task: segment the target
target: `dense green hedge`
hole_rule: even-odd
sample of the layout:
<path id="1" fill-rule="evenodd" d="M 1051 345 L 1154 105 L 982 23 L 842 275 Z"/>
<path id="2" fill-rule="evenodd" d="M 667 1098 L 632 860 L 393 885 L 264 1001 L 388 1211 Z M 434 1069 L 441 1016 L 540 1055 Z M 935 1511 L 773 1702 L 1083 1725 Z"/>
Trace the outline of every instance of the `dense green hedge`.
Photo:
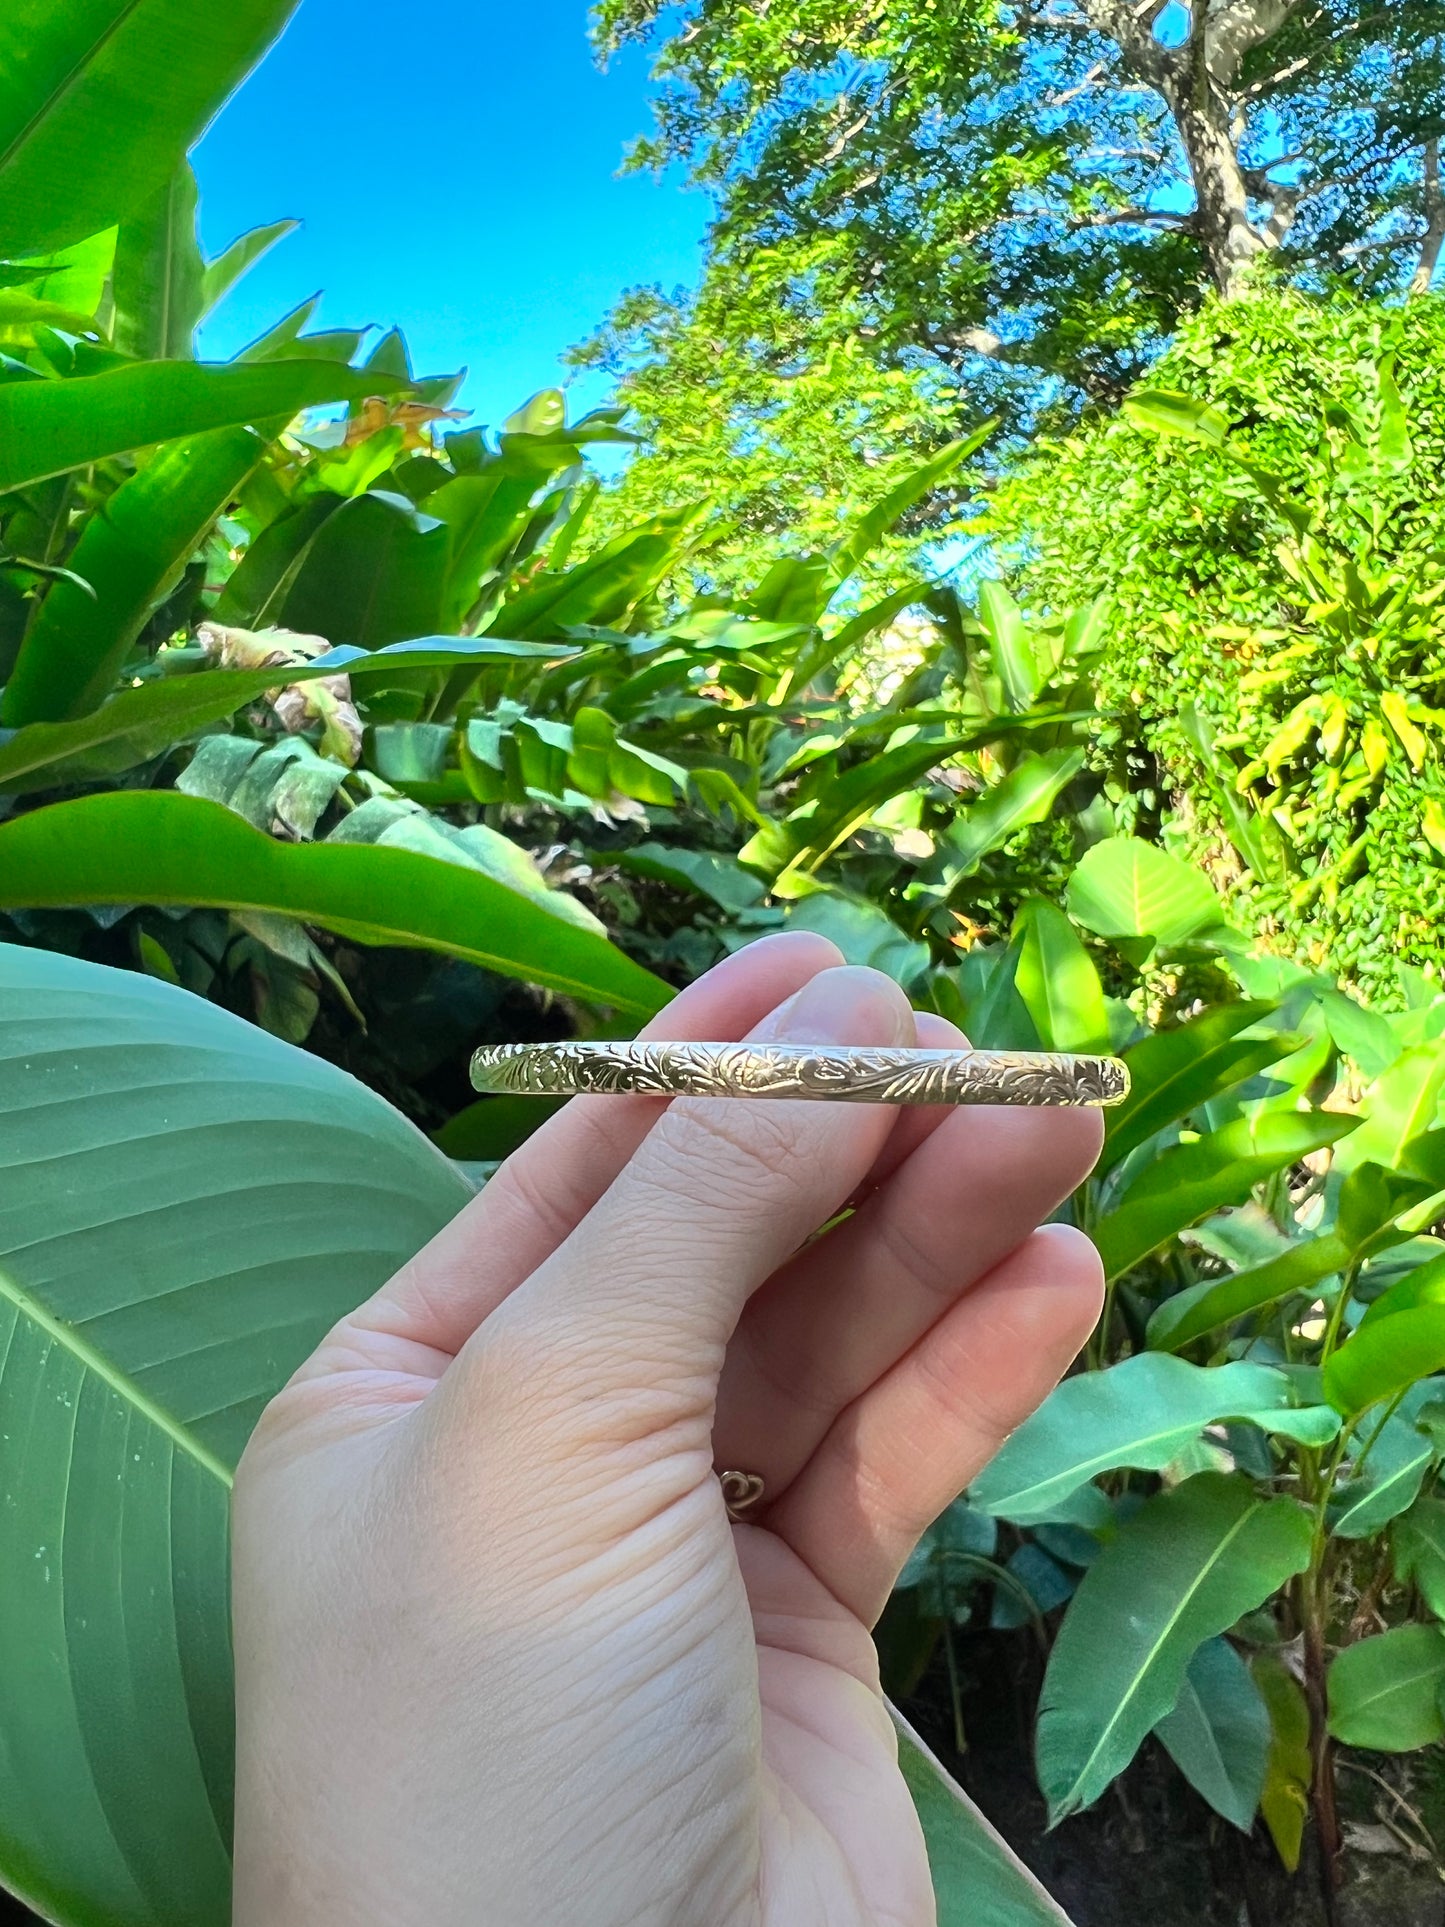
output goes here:
<path id="1" fill-rule="evenodd" d="M 1100 676 L 1101 752 L 1132 740 L 1157 757 L 1179 835 L 1271 942 L 1390 994 L 1395 959 L 1434 965 L 1445 947 L 1445 778 L 1437 713 L 1445 699 L 1445 301 L 1425 297 L 1394 311 L 1341 296 L 1314 300 L 1264 287 L 1244 301 L 1212 305 L 1187 324 L 1151 379 L 1151 390 L 1195 397 L 1220 411 L 1161 436 L 1161 409 L 1145 405 L 1041 449 L 997 491 L 994 527 L 1036 608 L 1065 607 L 1105 590 L 1113 606 Z"/>

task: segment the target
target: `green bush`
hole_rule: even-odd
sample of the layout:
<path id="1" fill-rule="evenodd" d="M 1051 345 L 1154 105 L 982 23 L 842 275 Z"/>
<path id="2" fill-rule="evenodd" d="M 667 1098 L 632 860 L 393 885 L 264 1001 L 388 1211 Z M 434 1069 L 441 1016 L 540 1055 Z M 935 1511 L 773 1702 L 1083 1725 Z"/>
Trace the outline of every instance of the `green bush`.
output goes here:
<path id="1" fill-rule="evenodd" d="M 1445 678 L 1445 301 L 1421 297 L 1394 311 L 1342 297 L 1316 301 L 1265 289 L 1192 318 L 1151 377 L 1150 394 L 1065 442 L 1038 450 L 1000 490 L 993 510 L 998 533 L 1016 559 L 1028 602 L 1047 609 L 1107 589 L 1113 613 L 1098 685 L 1103 745 L 1138 744 L 1158 761 L 1160 802 L 1174 807 L 1170 833 L 1211 872 L 1269 943 L 1351 978 L 1388 999 L 1398 995 L 1391 960 L 1438 966 L 1445 923 L 1445 767 L 1439 717 Z"/>

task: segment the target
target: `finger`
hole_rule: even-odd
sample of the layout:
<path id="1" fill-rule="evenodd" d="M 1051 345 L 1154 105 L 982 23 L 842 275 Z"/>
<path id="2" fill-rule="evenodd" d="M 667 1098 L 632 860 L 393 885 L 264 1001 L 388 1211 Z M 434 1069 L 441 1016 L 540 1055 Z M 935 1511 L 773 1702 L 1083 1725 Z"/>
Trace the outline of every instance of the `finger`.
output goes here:
<path id="1" fill-rule="evenodd" d="M 989 1462 L 1009 1434 L 1042 1402 L 1083 1346 L 1097 1318 L 1102 1299 L 1102 1268 L 1091 1242 L 1067 1226 L 1039 1229 L 944 1317 L 891 1371 L 839 1417 L 800 1476 L 766 1515 L 766 1529 L 783 1537 L 835 1596 L 870 1625 L 875 1621 L 909 1553 L 925 1529 Z"/>
<path id="2" fill-rule="evenodd" d="M 374 1336 L 408 1347 L 410 1368 L 437 1377 L 477 1327 L 513 1289 L 545 1260 L 596 1203 L 666 1108 L 666 1099 L 632 1095 L 573 1099 L 520 1147 L 467 1206 L 377 1294 L 342 1323 L 304 1370 L 312 1376 L 354 1360 L 358 1343 L 365 1352 Z M 841 953 L 824 938 L 803 932 L 772 935 L 725 959 L 676 998 L 639 1035 L 673 1041 L 731 1041 L 744 1036 L 820 971 L 841 964 Z"/>
<path id="3" fill-rule="evenodd" d="M 718 1463 L 760 1473 L 771 1495 L 779 1495 L 810 1458 L 836 1417 L 911 1349 L 950 1308 L 1019 1245 L 1080 1183 L 1098 1156 L 1103 1126 L 1096 1111 L 980 1108 L 952 1111 L 851 1218 L 798 1254 L 750 1301 L 727 1359 L 719 1391 L 715 1436 Z"/>
<path id="4" fill-rule="evenodd" d="M 870 1104 L 678 1099 L 662 1115 L 613 1185 L 567 1240 L 506 1302 L 478 1334 L 479 1350 L 520 1343 L 532 1356 L 552 1360 L 562 1380 L 568 1363 L 585 1359 L 590 1401 L 602 1411 L 617 1392 L 644 1394 L 652 1431 L 667 1410 L 710 1415 L 727 1339 L 750 1292 L 840 1206 L 870 1168 L 894 1122 L 892 1108 Z M 772 1035 L 797 1044 L 911 1044 L 913 1012 L 895 982 L 876 971 L 850 966 L 821 972 L 810 980 L 772 1026 Z"/>
<path id="5" fill-rule="evenodd" d="M 859 1199 L 884 1184 L 892 1174 L 945 1120 L 948 1114 L 947 1106 L 912 1105 L 901 1107 L 896 1113 L 896 1120 L 873 1167 L 860 1188 Z M 968 1039 L 954 1024 L 933 1013 L 915 1011 L 914 1020 L 917 1047 L 927 1049 L 959 1049 L 968 1047 Z"/>

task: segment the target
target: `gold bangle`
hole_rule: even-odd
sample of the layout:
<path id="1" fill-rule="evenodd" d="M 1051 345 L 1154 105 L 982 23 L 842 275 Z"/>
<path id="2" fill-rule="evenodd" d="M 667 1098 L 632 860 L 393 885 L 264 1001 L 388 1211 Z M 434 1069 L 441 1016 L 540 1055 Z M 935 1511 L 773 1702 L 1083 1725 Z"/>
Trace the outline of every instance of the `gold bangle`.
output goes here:
<path id="1" fill-rule="evenodd" d="M 907 1104 L 1066 1106 L 1105 1106 L 1119 1103 L 1130 1089 L 1128 1067 L 1113 1057 L 1043 1053 L 770 1044 L 563 1042 L 482 1047 L 471 1058 L 471 1081 L 478 1091 L 542 1096 L 631 1093 L 741 1098 L 783 1098 Z"/>

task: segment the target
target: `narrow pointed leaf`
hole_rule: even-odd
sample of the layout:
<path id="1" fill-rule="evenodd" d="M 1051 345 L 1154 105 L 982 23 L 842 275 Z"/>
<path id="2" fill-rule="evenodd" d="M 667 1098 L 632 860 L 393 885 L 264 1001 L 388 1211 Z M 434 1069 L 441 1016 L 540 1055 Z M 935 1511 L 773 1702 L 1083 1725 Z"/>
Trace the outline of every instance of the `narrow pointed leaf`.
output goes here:
<path id="1" fill-rule="evenodd" d="M 1147 1330 L 1147 1343 L 1156 1350 L 1177 1351 L 1194 1340 L 1303 1291 L 1312 1291 L 1323 1281 L 1343 1269 L 1349 1258 L 1348 1248 L 1336 1237 L 1329 1235 L 1299 1243 L 1268 1262 L 1219 1280 L 1204 1281 L 1164 1301 L 1151 1316 Z"/>
<path id="2" fill-rule="evenodd" d="M 1445 1369 L 1445 1304 L 1428 1304 L 1364 1325 L 1327 1360 L 1324 1369 L 1324 1395 L 1344 1416 L 1353 1417 L 1379 1401 L 1393 1397 L 1417 1381 Z"/>
<path id="3" fill-rule="evenodd" d="M 201 283 L 201 318 L 205 317 L 271 248 L 298 228 L 299 222 L 293 219 L 285 219 L 250 230 L 241 235 L 217 257 L 204 265 Z"/>
<path id="4" fill-rule="evenodd" d="M 1011 936 L 1020 949 L 1015 985 L 1047 1049 L 1068 1052 L 1093 1052 L 1109 1049 L 1109 1025 L 1102 986 L 1093 961 L 1065 914 L 1044 898 L 1031 898 L 1021 906 Z"/>
<path id="5" fill-rule="evenodd" d="M 97 708 L 111 690 L 146 621 L 264 453 L 266 442 L 245 426 L 213 431 L 166 447 L 118 488 L 99 513 L 88 518 L 68 564 L 91 588 L 89 595 L 67 579 L 53 583 L 30 627 L 0 701 L 0 722 L 10 727 L 69 718 Z"/>

